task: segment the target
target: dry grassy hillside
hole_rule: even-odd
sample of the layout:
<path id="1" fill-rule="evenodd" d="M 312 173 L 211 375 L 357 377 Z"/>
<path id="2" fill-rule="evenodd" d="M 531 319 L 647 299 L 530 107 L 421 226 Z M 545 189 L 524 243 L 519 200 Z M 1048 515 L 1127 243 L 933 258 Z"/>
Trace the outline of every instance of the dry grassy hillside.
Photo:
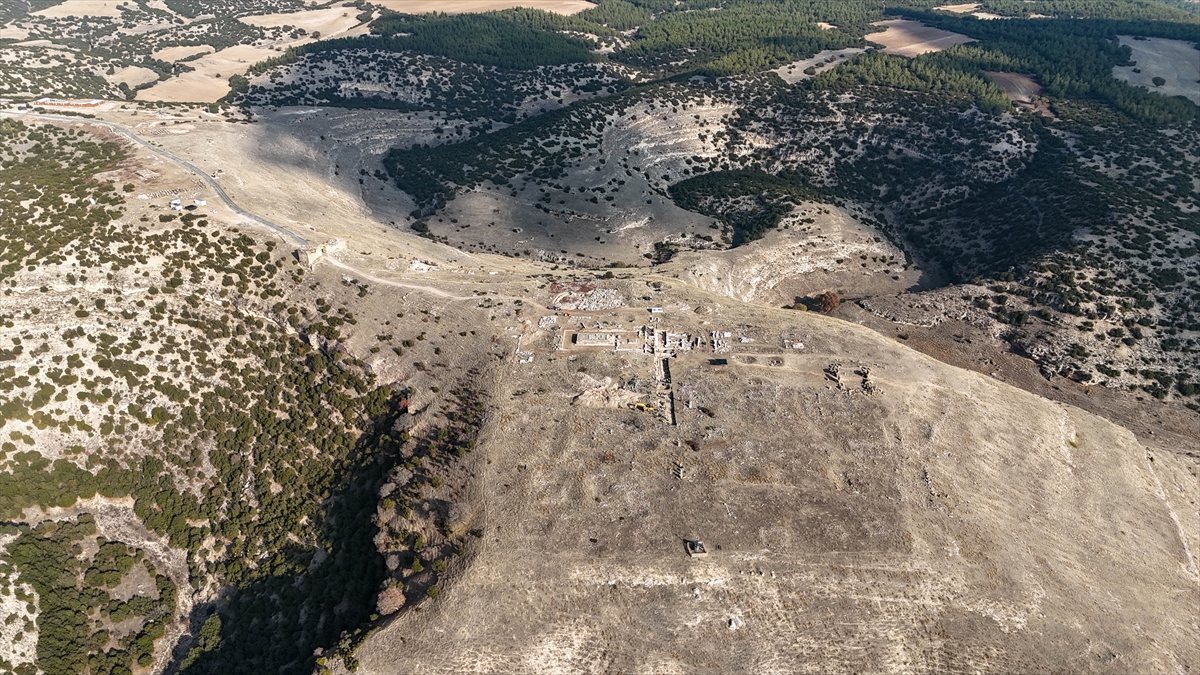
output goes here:
<path id="1" fill-rule="evenodd" d="M 1197 516 L 1195 464 L 1187 458 L 1146 451 L 1127 431 L 1092 415 L 1033 396 L 986 377 L 944 365 L 859 327 L 815 315 L 768 311 L 674 286 L 660 292 L 632 279 L 613 286 L 624 297 L 645 293 L 666 311 L 651 318 L 642 307 L 576 313 L 541 331 L 534 316 L 522 333 L 523 350 L 503 364 L 490 419 L 478 438 L 475 557 L 423 611 L 405 614 L 370 638 L 358 652 L 361 673 L 552 672 L 1038 672 L 1062 668 L 1072 672 L 1186 672 L 1197 664 Z M 669 357 L 665 380 L 647 352 L 635 330 L 644 323 L 695 346 Z M 615 337 L 619 349 L 573 346 L 572 335 L 604 330 Z M 684 543 L 699 538 L 710 549 L 708 559 L 689 559 Z M 628 408 L 631 400 L 661 406 L 653 413 Z"/>

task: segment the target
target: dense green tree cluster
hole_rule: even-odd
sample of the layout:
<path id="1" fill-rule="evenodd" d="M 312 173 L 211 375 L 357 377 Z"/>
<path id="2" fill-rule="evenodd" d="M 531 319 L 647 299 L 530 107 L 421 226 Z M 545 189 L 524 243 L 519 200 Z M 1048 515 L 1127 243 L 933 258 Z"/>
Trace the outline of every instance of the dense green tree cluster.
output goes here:
<path id="1" fill-rule="evenodd" d="M 816 90 L 835 89 L 839 91 L 849 91 L 861 85 L 886 86 L 910 91 L 927 92 L 964 93 L 971 96 L 980 109 L 992 113 L 1004 112 L 1012 108 L 1009 100 L 1001 89 L 980 75 L 977 69 L 966 70 L 957 56 L 958 52 L 953 50 L 914 59 L 875 52 L 867 53 L 856 57 L 837 68 L 822 72 L 811 85 Z"/>
<path id="2" fill-rule="evenodd" d="M 718 74 L 740 73 L 766 69 L 809 56 L 825 49 L 835 49 L 861 45 L 867 18 L 881 18 L 877 8 L 863 2 L 739 2 L 718 11 L 672 12 L 640 27 L 629 45 L 613 55 L 614 59 L 666 74 L 698 70 Z M 824 30 L 816 25 L 816 21 L 827 21 L 840 27 L 836 30 Z"/>
<path id="3" fill-rule="evenodd" d="M 390 15 L 380 18 L 372 24 L 372 31 L 388 39 L 392 49 L 407 50 L 450 58 L 469 63 L 517 69 L 527 69 L 539 66 L 590 61 L 594 59 L 589 43 L 583 40 L 547 30 L 540 30 L 504 15 L 487 13 L 451 16 L 437 15 Z"/>
<path id="4" fill-rule="evenodd" d="M 708 213 L 720 218 L 732 231 L 732 245 L 738 246 L 761 237 L 769 230 L 773 228 L 802 201 L 823 201 L 827 198 L 818 191 L 800 181 L 780 177 L 758 170 L 737 170 L 706 173 L 671 185 L 668 192 L 677 205 L 693 211 Z"/>
<path id="5" fill-rule="evenodd" d="M 907 16 L 947 30 L 962 33 L 980 40 L 979 44 L 963 45 L 931 57 L 945 67 L 952 64 L 963 69 L 1032 73 L 1050 96 L 1061 98 L 1089 98 L 1104 101 L 1136 119 L 1157 124 L 1192 119 L 1196 113 L 1196 105 L 1181 97 L 1169 98 L 1132 86 L 1113 77 L 1111 68 L 1128 62 L 1130 51 L 1117 42 L 1117 35 L 1135 35 L 1184 40 L 1200 44 L 1200 23 L 1171 23 L 1156 21 L 1073 20 L 984 21 L 929 12 L 904 12 Z"/>
<path id="6" fill-rule="evenodd" d="M 636 5 L 625 0 L 601 0 L 596 7 L 581 12 L 576 16 L 593 23 L 600 24 L 619 31 L 626 31 L 648 23 L 653 20 L 653 14 L 651 10 L 643 6 Z"/>
<path id="7" fill-rule="evenodd" d="M 16 537 L 7 547 L 0 560 L 13 571 L 15 583 L 29 584 L 36 592 L 38 600 L 36 665 L 42 672 L 69 675 L 128 675 L 133 668 L 148 666 L 152 661 L 156 642 L 164 635 L 166 623 L 176 610 L 176 589 L 174 583 L 157 572 L 141 550 L 131 549 L 122 543 L 97 538 L 94 519 L 85 513 L 73 521 L 45 521 L 36 526 L 6 526 Z M 135 595 L 124 602 L 114 597 L 111 592 L 139 562 L 155 582 L 157 597 Z M 118 638 L 114 633 L 115 626 L 136 618 L 139 626 Z M 96 551 L 89 556 L 83 553 L 94 547 Z"/>
<path id="8" fill-rule="evenodd" d="M 743 73 L 770 68 L 823 50 L 863 44 L 862 35 L 871 30 L 869 22 L 883 17 L 879 7 L 867 1 L 812 0 L 717 2 L 692 1 L 680 4 L 608 0 L 573 17 L 528 9 L 450 16 L 435 14 L 417 16 L 388 12 L 372 23 L 371 32 L 388 40 L 367 38 L 345 39 L 300 47 L 285 55 L 257 66 L 253 72 L 259 73 L 270 67 L 294 62 L 302 55 L 341 49 L 370 49 L 411 51 L 508 69 L 527 69 L 539 66 L 592 61 L 602 58 L 593 52 L 596 42 L 608 42 L 618 47 L 612 58 L 663 75 L 694 71 L 721 74 Z M 636 28 L 638 32 L 618 45 L 616 31 Z M 815 25 L 818 20 L 838 25 L 836 30 L 824 30 Z"/>
<path id="9" fill-rule="evenodd" d="M 1184 22 L 1196 22 L 1199 18 L 1195 13 L 1154 0 L 981 0 L 980 10 L 1007 16 L 1022 17 L 1037 15 L 1044 17 L 1069 18 L 1130 19 Z"/>

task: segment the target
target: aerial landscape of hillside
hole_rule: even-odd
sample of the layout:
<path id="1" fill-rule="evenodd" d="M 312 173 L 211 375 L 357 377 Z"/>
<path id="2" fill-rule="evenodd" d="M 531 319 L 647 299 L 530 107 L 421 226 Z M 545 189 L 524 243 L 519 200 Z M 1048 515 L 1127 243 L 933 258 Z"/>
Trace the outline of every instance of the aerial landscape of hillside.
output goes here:
<path id="1" fill-rule="evenodd" d="M 533 0 L 11 0 L 0 6 L 0 675 L 541 673 L 1196 673 L 1200 665 L 1200 2 L 1185 0 Z"/>

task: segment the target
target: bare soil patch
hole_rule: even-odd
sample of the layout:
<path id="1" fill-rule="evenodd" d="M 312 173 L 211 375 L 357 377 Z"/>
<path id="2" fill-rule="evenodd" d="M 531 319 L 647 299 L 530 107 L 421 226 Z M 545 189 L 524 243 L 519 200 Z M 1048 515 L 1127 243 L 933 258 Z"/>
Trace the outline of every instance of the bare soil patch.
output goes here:
<path id="1" fill-rule="evenodd" d="M 698 346 L 663 360 L 639 350 L 552 349 L 531 315 L 521 343 L 532 359 L 500 363 L 494 381 L 496 410 L 480 437 L 476 484 L 483 503 L 471 564 L 449 580 L 434 603 L 413 603 L 358 649 L 359 672 L 375 674 L 489 672 L 522 673 L 927 672 L 941 664 L 956 671 L 1040 671 L 1052 664 L 1093 672 L 1098 643 L 1104 657 L 1159 670 L 1189 657 L 1195 630 L 1166 620 L 1196 601 L 1190 536 L 1175 523 L 1196 517 L 1185 467 L 1151 461 L 1130 433 L 1080 410 L 1052 404 L 987 377 L 946 366 L 850 324 L 802 313 L 766 310 L 698 293 L 679 284 L 656 294 L 646 278 L 617 283 L 623 294 L 652 294 L 664 342 L 699 338 Z M 671 390 L 674 413 L 568 404 L 606 378 L 650 394 L 657 387 Z M 631 329 L 647 315 L 619 309 L 577 321 Z M 688 558 L 685 541 L 703 540 L 708 558 Z M 1164 636 L 1151 643 L 1135 632 L 1144 621 Z M 1129 546 L 1132 532 L 1146 544 Z M 697 304 L 717 309 L 698 315 Z"/>
<path id="2" fill-rule="evenodd" d="M 378 0 L 374 3 L 395 11 L 413 14 L 436 12 L 452 14 L 484 12 L 519 7 L 527 7 L 566 15 L 570 15 L 594 7 L 592 3 L 581 0 Z"/>
<path id="3" fill-rule="evenodd" d="M 808 59 L 797 61 L 774 70 L 780 77 L 790 84 L 816 76 L 807 74 L 803 71 L 811 67 L 818 71 L 835 66 L 848 58 L 865 51 L 861 48 L 848 48 L 839 50 L 825 50 L 820 52 Z"/>
<path id="4" fill-rule="evenodd" d="M 1184 41 L 1155 38 L 1137 39 L 1131 36 L 1119 36 L 1121 44 L 1131 47 L 1134 66 L 1113 68 L 1113 76 L 1134 85 L 1145 87 L 1154 92 L 1167 96 L 1183 96 L 1200 106 L 1200 52 L 1195 45 Z M 1166 83 L 1156 87 L 1153 77 L 1161 77 Z"/>
<path id="5" fill-rule="evenodd" d="M 954 45 L 977 41 L 964 35 L 926 26 L 916 21 L 898 19 L 878 22 L 871 25 L 887 27 L 883 33 L 869 34 L 868 39 L 885 47 L 884 52 L 911 57 L 930 52 L 940 51 Z"/>
<path id="6" fill-rule="evenodd" d="M 253 63 L 279 54 L 274 50 L 246 45 L 238 45 L 205 56 L 191 63 L 195 70 L 160 83 L 138 93 L 138 100 L 177 102 L 214 102 L 229 92 L 228 78 L 235 74 L 244 74 Z"/>
<path id="7" fill-rule="evenodd" d="M 151 56 L 156 59 L 168 62 L 172 62 L 180 60 L 196 54 L 210 53 L 216 50 L 209 45 L 194 45 L 192 46 L 179 46 L 163 49 L 156 52 Z"/>
<path id="8" fill-rule="evenodd" d="M 899 293 L 918 284 L 922 273 L 905 267 L 903 252 L 882 237 L 879 232 L 858 222 L 850 213 L 827 204 L 804 203 L 761 239 L 735 249 L 684 253 L 662 267 L 664 273 L 680 272 L 679 277 L 695 286 L 744 301 L 777 306 L 790 305 L 798 298 L 809 297 L 833 289 L 845 298 Z"/>
<path id="9" fill-rule="evenodd" d="M 139 92 L 138 100 L 173 102 L 214 102 L 229 92 L 228 78 L 232 75 L 242 75 L 256 62 L 279 55 L 288 48 L 316 41 L 314 34 L 319 33 L 321 39 L 362 35 L 367 32 L 367 24 L 360 24 L 353 10 L 340 7 L 285 14 L 260 15 L 240 18 L 244 23 L 261 27 L 291 26 L 305 29 L 308 34 L 297 39 L 283 40 L 269 46 L 237 45 L 206 55 L 188 64 L 195 69 Z M 199 52 L 199 47 L 175 47 L 158 53 L 177 60 Z"/>
<path id="10" fill-rule="evenodd" d="M 118 4 L 122 4 L 121 0 L 66 0 L 62 3 L 34 13 L 36 16 L 49 17 L 71 17 L 94 16 L 119 17 L 120 13 L 117 9 Z"/>
<path id="11" fill-rule="evenodd" d="M 123 82 L 131 87 L 135 87 L 142 84 L 155 81 L 159 76 L 156 72 L 147 68 L 136 66 L 130 66 L 117 71 L 111 75 L 107 75 L 106 78 L 109 82 L 118 83 Z"/>
<path id="12" fill-rule="evenodd" d="M 1041 91 L 1041 87 L 1030 76 L 1014 73 L 985 71 L 985 75 L 994 83 L 1001 88 L 1010 99 L 1017 102 L 1030 103 Z"/>
<path id="13" fill-rule="evenodd" d="M 852 303 L 844 303 L 835 315 L 873 329 L 886 336 L 900 339 L 908 346 L 947 364 L 975 371 L 1047 399 L 1086 410 L 1123 426 L 1135 434 L 1140 442 L 1160 451 L 1200 458 L 1200 415 L 1184 407 L 1180 401 L 1161 401 L 1148 396 L 1137 397 L 1099 385 L 1078 383 L 1058 376 L 1048 380 L 1040 373 L 1036 363 L 1013 352 L 1011 346 L 990 331 L 965 321 L 951 320 L 929 327 L 890 321 Z"/>
<path id="14" fill-rule="evenodd" d="M 240 17 L 238 21 L 260 27 L 278 27 L 289 26 L 306 30 L 310 33 L 319 32 L 322 39 L 339 36 L 359 25 L 357 17 L 358 9 L 339 6 L 322 9 L 298 12 Z"/>
<path id="15" fill-rule="evenodd" d="M 979 3 L 964 3 L 962 4 L 953 4 L 936 7 L 933 9 L 937 10 L 960 14 L 969 14 L 979 9 Z"/>

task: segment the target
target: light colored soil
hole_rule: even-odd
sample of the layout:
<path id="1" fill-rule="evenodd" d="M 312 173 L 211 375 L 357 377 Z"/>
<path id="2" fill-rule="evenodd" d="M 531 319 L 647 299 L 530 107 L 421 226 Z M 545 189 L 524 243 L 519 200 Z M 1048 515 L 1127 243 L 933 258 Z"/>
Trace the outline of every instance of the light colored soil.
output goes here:
<path id="1" fill-rule="evenodd" d="M 124 0 L 66 0 L 62 3 L 34 13 L 36 16 L 49 17 L 70 17 L 93 16 L 119 17 L 120 13 L 117 9 L 118 4 L 124 4 Z"/>
<path id="2" fill-rule="evenodd" d="M 910 57 L 930 52 L 940 51 L 954 45 L 977 41 L 964 35 L 950 32 L 926 26 L 916 21 L 898 19 L 878 22 L 871 25 L 887 27 L 883 33 L 874 33 L 867 36 L 869 41 L 883 45 L 885 52 Z"/>
<path id="3" fill-rule="evenodd" d="M 1041 93 L 1041 87 L 1030 76 L 1014 73 L 985 71 L 984 75 L 1003 90 L 1010 100 L 1027 103 L 1032 102 L 1033 98 Z"/>
<path id="4" fill-rule="evenodd" d="M 773 71 L 789 84 L 795 83 L 816 76 L 803 73 L 806 68 L 813 67 L 819 72 L 824 69 L 834 67 L 845 60 L 866 50 L 859 48 L 847 48 L 839 50 L 825 50 L 818 53 L 811 58 L 798 61 L 778 68 Z M 831 58 L 835 59 L 831 64 L 826 61 Z"/>
<path id="5" fill-rule="evenodd" d="M 29 35 L 29 31 L 23 28 L 11 25 L 0 27 L 0 31 L 4 39 L 8 39 L 20 42 L 26 39 Z"/>
<path id="6" fill-rule="evenodd" d="M 112 75 L 105 76 L 108 81 L 114 83 L 126 82 L 131 88 L 141 84 L 155 81 L 159 77 L 156 72 L 147 68 L 136 66 L 130 66 L 117 71 Z"/>
<path id="7" fill-rule="evenodd" d="M 655 328 L 708 338 L 710 331 L 730 332 L 731 351 L 714 354 L 708 347 L 669 360 L 677 426 L 649 412 L 569 404 L 594 381 L 654 378 L 654 360 L 639 350 L 554 349 L 533 315 L 521 341 L 533 361 L 505 360 L 494 377 L 496 409 L 480 437 L 474 466 L 483 513 L 472 563 L 445 584 L 438 600 L 405 611 L 358 649 L 360 674 L 496 672 L 513 673 L 1036 672 L 1054 666 L 1077 672 L 1170 672 L 1195 657 L 1196 626 L 1172 619 L 1198 603 L 1193 536 L 1182 523 L 1196 522 L 1196 483 L 1183 462 L 1151 461 L 1132 433 L 1077 409 L 1054 404 L 988 377 L 946 366 L 859 326 L 805 313 L 765 309 L 698 292 L 664 276 L 669 290 L 655 294 L 642 279 L 612 283 L 624 296 L 649 295 L 665 309 Z M 629 328 L 647 319 L 644 307 L 593 315 L 592 319 Z M 703 539 L 710 557 L 689 560 L 683 542 Z M 841 386 L 821 372 L 836 362 Z M 1155 641 L 1145 639 L 1138 626 L 1154 626 Z M 875 393 L 862 390 L 864 365 Z M 788 336 L 801 340 L 803 349 L 785 348 Z"/>
<path id="8" fill-rule="evenodd" d="M 1184 41 L 1155 38 L 1136 40 L 1129 36 L 1119 36 L 1121 44 L 1129 46 L 1132 51 L 1131 59 L 1137 65 L 1129 67 L 1113 67 L 1114 77 L 1166 96 L 1183 96 L 1200 106 L 1200 51 L 1192 44 Z M 1163 86 L 1154 86 L 1152 79 L 1155 75 L 1167 81 Z M 1133 73 L 1134 68 L 1140 69 L 1141 73 Z"/>
<path id="9" fill-rule="evenodd" d="M 240 204 L 316 239 L 332 235 L 349 239 L 338 263 L 371 270 L 371 301 L 390 311 L 426 308 L 445 317 L 431 333 L 480 328 L 503 353 L 473 384 L 489 390 L 491 411 L 472 455 L 471 502 L 480 536 L 444 580 L 436 602 L 415 600 L 357 651 L 361 674 L 407 673 L 1042 672 L 1183 672 L 1197 657 L 1200 629 L 1186 620 L 1198 602 L 1195 461 L 1149 451 L 1127 431 L 1073 407 L 1052 403 L 985 375 L 948 366 L 850 321 L 754 305 L 695 286 L 685 269 L 617 270 L 619 279 L 587 281 L 619 292 L 632 306 L 592 313 L 591 321 L 629 330 L 645 324 L 706 339 L 714 331 L 729 332 L 729 351 L 714 353 L 708 344 L 669 360 L 678 425 L 636 410 L 570 405 L 593 381 L 655 380 L 655 363 L 645 351 L 555 350 L 554 334 L 538 327 L 555 285 L 528 274 L 565 275 L 530 261 L 462 253 L 388 228 L 362 200 L 356 165 L 315 131 L 349 119 L 386 146 L 402 136 L 419 143 L 425 129 L 402 129 L 403 116 L 296 121 L 325 111 L 291 109 L 252 125 L 205 122 L 204 114 L 188 113 L 189 133 L 152 138 L 207 170 L 226 169 L 222 183 Z M 521 309 L 482 310 L 461 298 L 479 288 L 524 301 Z M 484 350 L 449 340 L 448 373 Z M 388 379 L 414 375 L 412 366 L 385 355 L 376 371 Z M 349 348 L 359 353 L 384 329 L 363 319 Z M 709 559 L 687 559 L 682 540 L 700 538 L 710 547 Z M 319 262 L 315 274 L 332 287 L 338 275 L 360 273 Z M 127 124 L 161 119 L 111 110 L 104 115 Z M 410 263 L 418 256 L 441 268 L 418 273 Z M 522 363 L 512 351 L 517 338 L 532 360 Z M 839 364 L 840 385 L 822 374 Z M 417 290 L 421 284 L 439 287 L 441 296 Z"/>
<path id="10" fill-rule="evenodd" d="M 336 37 L 350 37 L 367 34 L 368 24 L 359 24 L 354 8 L 339 7 L 286 14 L 259 15 L 239 18 L 245 23 L 262 27 L 292 26 L 305 28 L 310 33 L 303 38 L 282 40 L 268 47 L 245 45 L 237 45 L 209 54 L 189 63 L 195 70 L 167 80 L 138 93 L 137 100 L 175 102 L 214 102 L 229 92 L 228 78 L 235 74 L 245 74 L 251 65 L 259 61 L 279 55 L 288 48 L 313 42 L 312 32 L 321 32 L 321 39 Z M 196 53 L 196 48 L 179 47 L 161 51 L 177 59 Z"/>
<path id="11" fill-rule="evenodd" d="M 428 143 L 434 140 L 433 128 L 443 121 L 423 119 L 406 127 L 404 114 L 379 111 L 320 110 L 290 108 L 270 115 L 251 125 L 220 122 L 219 117 L 197 112 L 162 118 L 148 113 L 116 110 L 104 118 L 134 129 L 141 136 L 188 159 L 207 173 L 218 173 L 220 185 L 242 206 L 299 233 L 311 242 L 321 243 L 333 237 L 356 241 L 354 247 L 338 256 L 362 262 L 361 268 L 385 274 L 407 271 L 414 260 L 425 259 L 443 266 L 464 264 L 475 257 L 415 236 L 401 236 L 396 228 L 387 226 L 386 200 L 368 207 L 361 196 L 355 157 L 339 153 L 357 150 L 352 143 L 343 142 L 351 131 L 342 131 L 336 139 L 329 131 L 334 128 L 351 129 L 376 140 L 373 150 L 381 153 L 393 144 Z M 150 160 L 147 167 L 163 175 L 149 182 L 135 180 L 140 194 L 193 185 L 195 181 L 162 160 Z M 183 197 L 201 196 L 209 201 L 204 210 L 220 221 L 239 221 L 209 190 L 201 188 L 194 195 L 190 191 Z M 507 267 L 509 259 L 488 255 L 490 271 Z M 398 220 L 413 206 L 399 203 L 391 217 Z M 165 209 L 167 198 L 150 200 Z M 368 185 L 377 192 L 379 181 L 372 178 Z M 334 163 L 341 162 L 344 169 L 335 173 Z"/>
<path id="12" fill-rule="evenodd" d="M 921 272 L 904 269 L 904 253 L 880 236 L 878 232 L 861 224 L 845 211 L 832 205 L 805 203 L 762 239 L 735 249 L 682 254 L 660 269 L 665 273 L 680 273 L 680 278 L 695 286 L 744 301 L 775 306 L 791 305 L 797 297 L 811 297 L 828 290 L 835 290 L 843 297 L 896 294 L 920 284 Z M 807 224 L 798 221 L 811 217 L 815 222 Z"/>
<path id="13" fill-rule="evenodd" d="M 833 30 L 837 28 L 837 26 L 833 24 L 825 22 L 817 22 L 817 25 L 821 28 L 827 30 Z"/>
<path id="14" fill-rule="evenodd" d="M 907 345 L 944 363 L 978 372 L 1050 400 L 1083 409 L 1129 429 L 1142 444 L 1160 453 L 1200 457 L 1200 414 L 1185 408 L 1180 400 L 1162 401 L 1149 397 L 1132 397 L 1119 390 L 1103 386 L 1077 383 L 1067 378 L 1055 376 L 1048 380 L 1041 373 L 1036 363 L 1013 352 L 1011 345 L 1000 337 L 994 325 L 981 325 L 970 319 L 950 319 L 931 326 L 914 323 L 915 316 L 894 321 L 862 308 L 856 303 L 843 303 L 836 316 L 873 329 L 888 337 L 899 337 Z M 1200 540 L 1200 529 L 1192 536 Z M 1199 540 L 1193 549 L 1200 550 Z"/>
<path id="15" fill-rule="evenodd" d="M 573 14 L 596 6 L 583 0 L 377 0 L 372 3 L 395 11 L 413 14 L 436 12 L 451 14 L 483 12 L 518 7 L 527 7 L 567 15 Z"/>
<path id="16" fill-rule="evenodd" d="M 195 54 L 215 52 L 215 49 L 209 45 L 195 45 L 193 46 L 179 46 L 163 49 L 158 51 L 153 54 L 153 58 L 168 62 L 174 62 L 186 58 Z"/>
<path id="17" fill-rule="evenodd" d="M 18 589 L 28 596 L 38 597 L 29 584 L 12 584 L 12 576 L 6 575 L 0 578 L 0 658 L 13 665 L 31 663 L 35 660 L 38 635 L 37 629 L 27 633 L 23 630 L 27 622 L 35 625 L 37 615 L 27 611 L 28 603 L 17 599 L 16 593 Z M 0 550 L 10 543 L 17 535 L 0 535 Z M 6 621 L 10 617 L 15 617 L 12 621 Z"/>
<path id="18" fill-rule="evenodd" d="M 235 74 L 244 74 L 253 63 L 280 54 L 274 50 L 246 45 L 237 45 L 208 55 L 189 63 L 195 70 L 160 83 L 138 93 L 137 100 L 179 102 L 214 102 L 229 92 L 228 78 Z"/>
<path id="19" fill-rule="evenodd" d="M 934 9 L 953 13 L 964 14 L 972 13 L 979 8 L 979 3 L 965 3 L 963 4 L 955 4 L 936 7 Z"/>
<path id="20" fill-rule="evenodd" d="M 320 32 L 322 39 L 338 37 L 359 25 L 356 16 L 360 11 L 353 7 L 344 7 L 339 5 L 323 9 L 288 13 L 239 17 L 239 21 L 259 27 L 274 27 L 289 26 L 304 29 L 309 32 Z"/>

